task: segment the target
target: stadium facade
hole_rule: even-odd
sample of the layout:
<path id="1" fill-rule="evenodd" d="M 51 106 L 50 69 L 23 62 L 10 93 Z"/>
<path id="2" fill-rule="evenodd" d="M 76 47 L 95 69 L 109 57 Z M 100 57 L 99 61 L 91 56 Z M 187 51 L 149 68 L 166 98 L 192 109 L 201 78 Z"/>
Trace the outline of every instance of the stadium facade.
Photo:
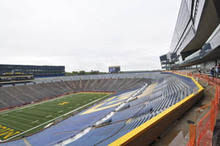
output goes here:
<path id="1" fill-rule="evenodd" d="M 160 59 L 162 68 L 167 70 L 193 68 L 199 68 L 204 71 L 208 71 L 211 67 L 215 66 L 220 63 L 220 47 L 219 49 L 220 41 L 220 27 L 219 23 L 220 13 L 220 0 L 182 0 L 174 32 L 170 47 L 170 51 L 166 54 L 160 56 Z"/>
<path id="2" fill-rule="evenodd" d="M 64 76 L 65 74 L 65 66 L 44 66 L 28 65 L 14 65 L 0 64 L 0 74 L 7 74 L 19 72 L 19 73 L 30 74 L 34 75 L 36 77 L 41 77 L 58 76 Z"/>

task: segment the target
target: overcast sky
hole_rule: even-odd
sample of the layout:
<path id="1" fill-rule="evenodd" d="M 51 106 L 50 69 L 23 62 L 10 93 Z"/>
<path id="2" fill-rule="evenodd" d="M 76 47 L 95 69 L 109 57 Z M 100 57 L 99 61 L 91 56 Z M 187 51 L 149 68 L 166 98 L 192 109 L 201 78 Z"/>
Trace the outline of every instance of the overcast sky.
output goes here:
<path id="1" fill-rule="evenodd" d="M 109 66 L 116 65 L 120 65 L 122 70 L 145 70 L 160 69 L 159 56 L 168 52 L 178 13 L 181 0 L 0 0 L 0 64 L 23 64 L 46 65 L 66 65 L 66 71 L 80 70 L 84 70 L 88 71 L 93 70 L 107 71 Z"/>

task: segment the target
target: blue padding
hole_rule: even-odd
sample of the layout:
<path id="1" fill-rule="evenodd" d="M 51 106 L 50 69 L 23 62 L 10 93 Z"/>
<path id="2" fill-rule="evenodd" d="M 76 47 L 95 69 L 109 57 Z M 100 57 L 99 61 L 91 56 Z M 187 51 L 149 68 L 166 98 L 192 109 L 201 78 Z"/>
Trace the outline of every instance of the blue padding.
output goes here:
<path id="1" fill-rule="evenodd" d="M 175 74 L 173 74 L 184 81 L 185 83 L 194 88 L 197 88 L 196 84 L 195 84 L 191 78 L 189 78 Z"/>
<path id="2" fill-rule="evenodd" d="M 138 113 L 138 112 L 142 107 L 143 109 L 143 105 L 141 106 L 137 106 L 131 107 L 125 110 L 115 113 L 116 114 L 112 116 L 112 122 L 118 122 L 116 121 L 126 120 L 132 117 L 137 113 Z"/>
<path id="3" fill-rule="evenodd" d="M 40 145 L 49 144 L 53 144 L 68 138 L 73 136 L 78 133 L 85 128 L 89 127 L 87 126 L 92 126 L 93 124 L 111 111 L 113 110 L 113 108 L 109 108 L 109 109 L 104 110 L 88 114 L 82 115 L 79 114 L 67 119 L 60 123 L 39 133 L 27 138 L 29 142 L 33 145 Z"/>
<path id="4" fill-rule="evenodd" d="M 26 146 L 23 139 L 21 139 L 21 140 L 9 142 L 9 143 L 0 144 L 2 146 Z"/>
<path id="5" fill-rule="evenodd" d="M 90 146 L 95 145 L 101 142 L 107 138 L 113 136 L 124 126 L 124 122 L 120 122 L 120 123 L 113 124 L 106 126 L 98 128 L 92 130 L 88 133 L 82 137 L 72 143 L 71 142 L 68 146 L 76 145 L 77 146 Z"/>
<path id="6" fill-rule="evenodd" d="M 170 73 L 168 72 L 166 73 L 177 77 L 181 79 L 187 84 L 190 86 L 194 87 L 192 88 L 197 88 L 196 84 L 191 80 L 193 79 L 183 76 L 173 73 Z"/>
<path id="7" fill-rule="evenodd" d="M 107 145 L 118 139 L 120 137 L 124 135 L 129 132 L 135 128 L 139 126 L 151 118 L 152 118 L 152 116 L 146 115 L 146 116 L 141 117 L 143 118 L 137 118 L 137 120 L 135 120 L 132 122 L 128 124 L 126 124 L 122 127 L 124 128 L 119 129 L 121 130 L 119 131 L 113 135 L 114 136 L 109 137 L 105 140 L 100 143 L 97 144 L 100 146 Z"/>
<path id="8" fill-rule="evenodd" d="M 96 145 L 100 146 L 106 146 L 116 140 L 120 137 L 121 137 L 127 133 L 131 131 L 131 129 L 127 129 L 122 131 L 121 131 L 113 136 L 111 137 L 110 137 L 104 141 L 103 141 L 100 143 Z"/>

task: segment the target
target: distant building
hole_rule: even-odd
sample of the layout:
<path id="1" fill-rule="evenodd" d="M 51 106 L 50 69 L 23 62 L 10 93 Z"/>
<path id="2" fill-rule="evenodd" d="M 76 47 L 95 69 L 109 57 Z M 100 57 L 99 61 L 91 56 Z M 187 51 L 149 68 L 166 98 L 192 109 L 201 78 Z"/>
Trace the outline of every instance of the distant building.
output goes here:
<path id="1" fill-rule="evenodd" d="M 109 73 L 119 73 L 120 71 L 120 66 L 110 66 L 109 69 Z"/>
<path id="2" fill-rule="evenodd" d="M 4 85 L 11 84 L 13 85 L 21 83 L 25 84 L 28 83 L 32 82 L 34 80 L 34 76 L 29 74 L 15 73 L 3 73 L 5 74 L 1 74 L 0 77 L 0 87 Z"/>
<path id="3" fill-rule="evenodd" d="M 58 76 L 64 76 L 65 74 L 65 66 L 44 66 L 28 65 L 14 65 L 0 64 L 0 75 L 15 74 L 17 73 L 26 74 L 34 75 L 34 77 L 41 77 Z"/>

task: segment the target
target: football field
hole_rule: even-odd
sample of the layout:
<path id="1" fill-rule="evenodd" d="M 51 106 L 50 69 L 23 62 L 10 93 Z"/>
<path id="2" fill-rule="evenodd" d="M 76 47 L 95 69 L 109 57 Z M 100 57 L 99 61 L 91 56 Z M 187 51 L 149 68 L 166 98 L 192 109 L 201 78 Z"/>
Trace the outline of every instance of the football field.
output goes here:
<path id="1" fill-rule="evenodd" d="M 12 110 L 0 112 L 0 142 L 6 141 L 12 139 L 17 139 L 30 135 L 50 126 L 55 123 L 61 121 L 70 116 L 103 99 L 107 98 L 111 96 L 111 93 L 92 93 L 94 92 L 88 93 L 84 92 L 86 93 L 81 92 L 83 93 L 77 93 L 61 97 L 40 103 L 38 103 L 19 108 L 14 109 Z"/>

